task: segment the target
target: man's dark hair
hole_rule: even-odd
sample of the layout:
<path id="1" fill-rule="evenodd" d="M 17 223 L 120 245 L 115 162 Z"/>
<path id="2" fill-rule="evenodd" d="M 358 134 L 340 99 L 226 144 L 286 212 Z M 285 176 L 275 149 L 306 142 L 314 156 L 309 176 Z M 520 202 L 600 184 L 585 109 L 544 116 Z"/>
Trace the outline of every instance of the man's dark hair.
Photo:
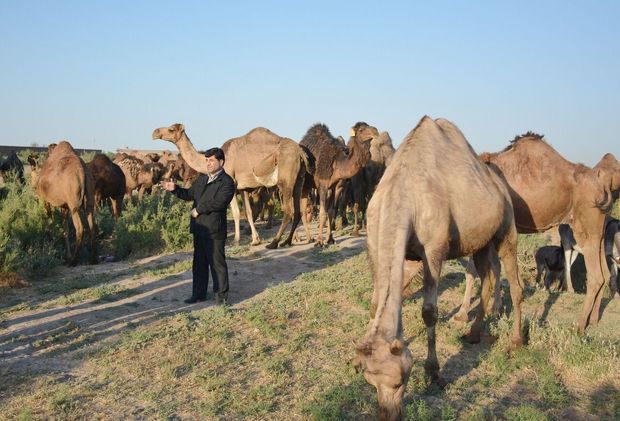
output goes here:
<path id="1" fill-rule="evenodd" d="M 216 159 L 225 161 L 225 157 L 224 152 L 221 148 L 217 147 L 207 149 L 204 154 L 208 159 L 208 157 L 215 156 Z"/>

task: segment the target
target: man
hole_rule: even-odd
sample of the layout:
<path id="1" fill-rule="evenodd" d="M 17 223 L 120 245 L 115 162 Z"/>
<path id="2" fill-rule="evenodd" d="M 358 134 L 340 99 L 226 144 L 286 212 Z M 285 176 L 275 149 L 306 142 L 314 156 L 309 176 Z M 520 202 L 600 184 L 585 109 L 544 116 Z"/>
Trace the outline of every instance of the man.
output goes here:
<path id="1" fill-rule="evenodd" d="M 193 207 L 190 214 L 190 231 L 194 236 L 193 273 L 192 295 L 183 302 L 190 304 L 206 300 L 210 268 L 213 279 L 213 288 L 217 304 L 227 305 L 229 287 L 228 282 L 228 271 L 225 256 L 225 241 L 227 233 L 226 218 L 227 207 L 233 198 L 236 190 L 234 180 L 222 170 L 225 160 L 224 152 L 219 148 L 211 148 L 205 152 L 207 170 L 208 174 L 200 174 L 191 187 L 187 189 L 179 187 L 173 181 L 165 181 L 161 183 L 162 187 L 182 200 L 193 201 Z"/>

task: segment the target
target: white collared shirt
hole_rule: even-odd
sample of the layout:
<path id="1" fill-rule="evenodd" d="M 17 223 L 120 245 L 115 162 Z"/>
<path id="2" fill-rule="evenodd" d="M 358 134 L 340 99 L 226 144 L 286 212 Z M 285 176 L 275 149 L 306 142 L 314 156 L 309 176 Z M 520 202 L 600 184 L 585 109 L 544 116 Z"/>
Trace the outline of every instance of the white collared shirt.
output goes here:
<path id="1" fill-rule="evenodd" d="M 215 180 L 223 171 L 223 169 L 220 169 L 218 172 L 211 176 L 212 175 L 208 175 L 208 180 L 207 184 L 209 184 Z"/>

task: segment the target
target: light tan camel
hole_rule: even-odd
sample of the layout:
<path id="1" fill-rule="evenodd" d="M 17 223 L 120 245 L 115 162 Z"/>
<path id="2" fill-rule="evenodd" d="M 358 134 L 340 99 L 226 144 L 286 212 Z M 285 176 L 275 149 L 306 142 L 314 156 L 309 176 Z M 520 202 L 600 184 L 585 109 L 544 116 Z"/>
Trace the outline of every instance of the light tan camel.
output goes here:
<path id="1" fill-rule="evenodd" d="M 611 209 L 612 199 L 609 186 L 605 186 L 597 176 L 597 172 L 585 166 L 569 162 L 560 155 L 537 134 L 529 132 L 524 135 L 516 137 L 508 147 L 501 152 L 492 154 L 487 153 L 481 154 L 480 158 L 496 172 L 506 183 L 510 192 L 513 204 L 517 230 L 522 233 L 543 232 L 564 222 L 572 226 L 576 241 L 583 251 L 587 270 L 587 293 L 578 323 L 579 332 L 583 332 L 589 323 L 598 324 L 600 303 L 604 283 L 608 276 L 608 271 L 604 256 L 603 239 L 605 214 Z"/>
<path id="2" fill-rule="evenodd" d="M 45 204 L 46 210 L 50 213 L 50 207 L 57 207 L 62 210 L 64 217 L 64 234 L 68 259 L 71 265 L 78 263 L 79 249 L 82 242 L 84 229 L 80 215 L 81 209 L 85 214 L 88 226 L 88 234 L 90 238 L 90 263 L 97 263 L 96 254 L 96 232 L 94 212 L 94 181 L 89 169 L 67 141 L 62 141 L 57 144 L 51 144 L 48 148 L 48 157 L 40 167 L 34 159 L 28 158 L 32 167 L 31 181 L 36 194 Z M 76 233 L 76 241 L 75 248 L 72 254 L 69 243 L 68 218 L 71 217 Z"/>
<path id="3" fill-rule="evenodd" d="M 325 124 L 316 124 L 309 129 L 300 143 L 312 157 L 313 163 L 312 176 L 306 179 L 301 207 L 306 208 L 311 188 L 317 188 L 319 198 L 319 224 L 316 245 L 321 247 L 326 243 L 333 243 L 332 224 L 335 214 L 335 205 L 338 200 L 340 191 L 335 189 L 339 181 L 353 177 L 364 167 L 370 158 L 370 152 L 363 142 L 369 142 L 379 135 L 377 129 L 363 122 L 358 122 L 351 130 L 351 137 L 346 148 L 335 138 L 331 134 Z M 326 225 L 327 233 L 325 242 L 323 239 L 323 229 Z M 308 230 L 305 235 L 310 238 Z"/>
<path id="4" fill-rule="evenodd" d="M 363 341 L 358 345 L 354 365 L 363 369 L 366 380 L 377 388 L 380 419 L 390 420 L 399 419 L 402 414 L 402 400 L 412 365 L 411 355 L 403 339 L 401 311 L 403 280 L 413 263 L 424 262 L 424 300 L 422 314 L 428 333 L 428 354 L 424 370 L 430 381 L 441 383 L 435 345 L 435 326 L 438 317 L 437 290 L 443 262 L 447 259 L 473 254 L 477 270 L 483 279 L 482 300 L 479 313 L 466 339 L 478 343 L 493 281 L 489 263 L 490 257 L 501 258 L 508 278 L 514 307 L 513 316 L 512 347 L 522 345 L 521 316 L 522 287 L 517 272 L 516 247 L 517 238 L 510 195 L 502 181 L 480 161 L 458 128 L 445 119 L 433 120 L 426 115 L 403 141 L 386 170 L 369 204 L 367 245 L 374 285 L 372 302 L 376 310 Z"/>
<path id="5" fill-rule="evenodd" d="M 297 143 L 290 139 L 278 136 L 266 128 L 255 128 L 243 136 L 229 140 L 222 145 L 225 156 L 224 170 L 235 180 L 237 190 L 243 192 L 244 204 L 246 215 L 252 231 L 252 245 L 260 245 L 260 239 L 255 227 L 249 197 L 249 192 L 262 186 L 267 187 L 277 186 L 281 193 L 283 218 L 279 230 L 271 243 L 266 248 L 277 248 L 282 235 L 288 224 L 292 221 L 291 233 L 283 244 L 291 244 L 293 233 L 301 218 L 300 209 L 300 195 L 308 163 L 307 156 Z M 207 173 L 204 156 L 196 151 L 186 134 L 183 124 L 175 124 L 169 127 L 157 128 L 153 133 L 153 139 L 162 139 L 174 143 L 189 166 L 202 173 Z M 238 244 L 240 239 L 239 212 L 237 201 L 233 200 L 231 205 L 235 226 L 235 244 Z"/>

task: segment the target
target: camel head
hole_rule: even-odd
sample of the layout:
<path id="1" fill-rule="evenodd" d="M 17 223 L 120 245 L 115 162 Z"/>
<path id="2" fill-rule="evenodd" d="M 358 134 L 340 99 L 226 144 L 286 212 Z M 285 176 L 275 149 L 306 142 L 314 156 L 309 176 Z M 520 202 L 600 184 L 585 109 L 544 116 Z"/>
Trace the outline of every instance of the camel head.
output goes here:
<path id="1" fill-rule="evenodd" d="M 375 127 L 371 126 L 364 122 L 357 122 L 351 129 L 350 136 L 356 138 L 360 141 L 365 142 L 369 142 L 373 139 L 379 137 L 379 132 Z"/>
<path id="2" fill-rule="evenodd" d="M 367 382 L 376 387 L 380 413 L 379 418 L 383 420 L 399 420 L 402 416 L 402 401 L 412 367 L 412 356 L 401 338 L 397 338 L 390 342 L 383 338 L 377 338 L 356 347 L 356 356 L 353 361 L 356 370 L 362 369 Z"/>
<path id="3" fill-rule="evenodd" d="M 32 154 L 27 157 L 27 159 L 31 167 L 30 178 L 31 186 L 36 189 L 36 187 L 38 183 L 40 172 L 41 167 L 37 161 L 37 156 Z"/>
<path id="4" fill-rule="evenodd" d="M 168 127 L 164 127 L 158 128 L 153 131 L 152 138 L 154 140 L 159 139 L 163 140 L 168 141 L 176 145 L 179 140 L 184 133 L 185 128 L 183 124 L 177 123 Z"/>

